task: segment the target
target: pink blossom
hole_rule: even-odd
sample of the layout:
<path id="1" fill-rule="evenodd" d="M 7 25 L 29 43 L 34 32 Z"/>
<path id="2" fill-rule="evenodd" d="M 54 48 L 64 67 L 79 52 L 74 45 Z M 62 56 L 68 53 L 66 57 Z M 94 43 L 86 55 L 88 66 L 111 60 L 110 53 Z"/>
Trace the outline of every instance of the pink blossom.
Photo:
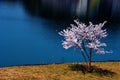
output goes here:
<path id="1" fill-rule="evenodd" d="M 68 28 L 63 30 L 64 31 L 59 32 L 60 35 L 64 37 L 64 40 L 62 44 L 65 49 L 67 49 L 71 47 L 76 46 L 82 49 L 84 48 L 82 47 L 87 48 L 89 48 L 95 50 L 97 54 L 98 53 L 103 53 L 105 52 L 103 48 L 102 50 L 101 47 L 107 46 L 106 43 L 103 43 L 99 40 L 108 36 L 107 35 L 106 29 L 102 29 L 104 25 L 106 22 L 105 20 L 103 23 L 102 23 L 94 25 L 92 22 L 89 22 L 89 25 L 85 25 L 84 23 L 80 23 L 78 20 L 74 20 L 74 21 L 76 24 L 77 25 L 71 24 L 71 27 Z M 84 42 L 84 46 L 83 44 Z"/>

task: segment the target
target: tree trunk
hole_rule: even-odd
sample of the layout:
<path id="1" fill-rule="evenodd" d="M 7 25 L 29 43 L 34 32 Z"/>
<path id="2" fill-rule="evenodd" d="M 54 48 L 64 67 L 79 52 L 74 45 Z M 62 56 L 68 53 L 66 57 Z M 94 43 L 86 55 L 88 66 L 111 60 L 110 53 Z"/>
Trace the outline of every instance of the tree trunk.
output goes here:
<path id="1" fill-rule="evenodd" d="M 88 72 L 91 72 L 91 60 L 88 61 L 88 67 L 87 65 L 88 68 Z"/>
<path id="2" fill-rule="evenodd" d="M 88 71 L 91 72 L 91 65 L 92 53 L 92 49 L 90 49 L 90 54 L 88 59 L 88 63 L 87 68 L 88 66 Z"/>

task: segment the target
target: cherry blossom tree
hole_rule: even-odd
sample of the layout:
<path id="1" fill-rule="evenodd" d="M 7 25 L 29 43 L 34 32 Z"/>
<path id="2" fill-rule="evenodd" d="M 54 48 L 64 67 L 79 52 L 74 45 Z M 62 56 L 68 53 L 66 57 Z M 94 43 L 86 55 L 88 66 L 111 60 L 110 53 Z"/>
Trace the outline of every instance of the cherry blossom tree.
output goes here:
<path id="1" fill-rule="evenodd" d="M 62 43 L 63 47 L 66 49 L 70 48 L 74 46 L 78 48 L 84 59 L 87 66 L 88 71 L 91 71 L 91 62 L 93 51 L 97 52 L 95 53 L 104 54 L 108 52 L 109 51 L 105 51 L 103 47 L 107 46 L 106 43 L 101 42 L 100 40 L 103 38 L 107 37 L 107 34 L 106 29 L 102 29 L 104 25 L 107 22 L 105 21 L 102 23 L 100 23 L 95 25 L 90 22 L 89 21 L 89 25 L 87 25 L 78 21 L 79 20 L 74 20 L 75 24 L 71 24 L 71 27 L 67 27 L 69 28 L 62 30 L 64 31 L 59 32 L 59 36 L 60 35 L 64 37 L 64 41 Z"/>

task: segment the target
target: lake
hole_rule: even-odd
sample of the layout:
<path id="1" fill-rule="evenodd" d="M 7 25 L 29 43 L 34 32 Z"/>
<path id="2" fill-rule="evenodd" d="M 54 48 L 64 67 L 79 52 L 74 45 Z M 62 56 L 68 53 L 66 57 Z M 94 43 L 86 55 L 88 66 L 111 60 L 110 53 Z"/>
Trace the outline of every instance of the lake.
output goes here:
<path id="1" fill-rule="evenodd" d="M 28 5 L 25 5 L 24 2 L 22 2 L 18 0 L 13 0 L 9 1 L 4 0 L 0 0 L 0 55 L 0 66 L 11 66 L 18 65 L 37 64 L 44 64 L 59 63 L 76 62 L 83 61 L 83 59 L 81 55 L 78 50 L 71 49 L 65 50 L 62 46 L 61 44 L 63 39 L 64 38 L 57 34 L 59 31 L 68 26 L 72 19 L 69 21 L 60 21 L 53 18 L 58 16 L 52 16 L 53 20 L 48 14 L 47 17 L 42 14 L 41 16 L 38 16 L 39 15 L 37 10 L 32 13 L 28 10 L 26 10 Z M 114 53 L 107 54 L 101 55 L 103 54 L 94 54 L 93 59 L 93 61 L 97 61 L 114 60 L 120 60 L 120 25 L 119 20 L 115 21 L 114 22 L 113 24 L 111 20 L 105 26 L 106 29 L 107 27 L 108 34 L 109 34 L 107 38 L 102 41 L 105 41 L 108 45 L 107 50 L 112 50 L 113 52 Z M 69 15 L 79 14 L 79 13 L 78 9 L 76 14 L 74 10 L 72 10 L 73 12 L 70 11 L 72 14 Z M 95 14 L 89 13 L 89 17 L 90 16 Z M 104 19 L 108 19 L 109 18 L 109 14 L 108 16 Z M 63 16 L 67 15 L 68 13 L 65 14 L 65 15 L 61 15 Z M 58 14 L 57 11 L 56 12 L 52 12 Z M 82 11 L 83 14 L 86 11 Z M 112 16 L 116 14 L 114 12 Z M 112 17 L 116 19 L 116 16 Z M 36 16 L 32 16 L 34 15 L 38 15 Z M 84 14 L 79 15 L 80 16 Z M 95 17 L 94 15 L 93 18 Z"/>

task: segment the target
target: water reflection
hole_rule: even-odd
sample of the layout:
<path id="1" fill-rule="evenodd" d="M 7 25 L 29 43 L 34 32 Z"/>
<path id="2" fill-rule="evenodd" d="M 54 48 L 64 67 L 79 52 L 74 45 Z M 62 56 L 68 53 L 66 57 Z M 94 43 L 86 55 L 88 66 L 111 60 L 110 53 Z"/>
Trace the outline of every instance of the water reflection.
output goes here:
<path id="1" fill-rule="evenodd" d="M 60 19 L 59 18 L 63 19 L 68 18 L 78 17 L 82 20 L 94 20 L 92 21 L 99 20 L 101 21 L 106 20 L 118 20 L 120 19 L 120 15 L 117 15 L 117 18 L 116 15 L 116 14 L 120 14 L 120 4 L 119 6 L 120 0 L 113 0 L 115 1 L 111 0 L 22 0 L 22 2 L 23 2 L 26 9 L 30 14 L 39 16 L 40 15 L 46 17 L 52 18 L 56 18 Z"/>
<path id="2" fill-rule="evenodd" d="M 119 5 L 120 1 L 120 0 L 114 0 L 112 4 L 112 18 L 116 19 L 120 19 L 120 3 Z"/>
<path id="3" fill-rule="evenodd" d="M 0 2 L 6 2 L 13 3 L 19 1 L 17 0 L 0 0 Z"/>
<path id="4" fill-rule="evenodd" d="M 76 11 L 73 12 L 75 12 L 74 16 L 76 13 L 76 16 L 78 16 L 82 18 L 83 19 L 85 19 L 85 17 L 87 14 L 87 4 L 88 6 L 87 2 L 88 4 L 88 0 L 83 0 L 85 1 L 81 0 L 78 0 L 77 5 L 74 4 L 74 6 L 76 6 L 76 8 L 74 7 L 75 8 L 71 8 Z"/>

